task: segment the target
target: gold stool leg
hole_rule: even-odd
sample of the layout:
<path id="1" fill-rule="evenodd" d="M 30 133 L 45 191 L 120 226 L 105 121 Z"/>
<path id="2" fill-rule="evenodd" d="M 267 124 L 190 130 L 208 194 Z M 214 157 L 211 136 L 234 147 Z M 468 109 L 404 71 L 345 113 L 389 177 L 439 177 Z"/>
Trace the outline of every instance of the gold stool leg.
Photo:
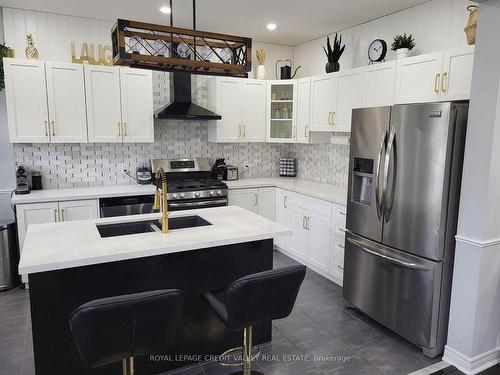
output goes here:
<path id="1" fill-rule="evenodd" d="M 252 326 L 244 328 L 243 334 L 242 361 L 242 371 L 238 371 L 230 375 L 263 375 L 262 373 L 255 371 L 251 371 L 252 357 Z"/>
<path id="2" fill-rule="evenodd" d="M 134 363 L 134 357 L 128 357 L 130 358 L 123 359 L 122 362 L 123 375 L 133 375 L 135 374 Z"/>

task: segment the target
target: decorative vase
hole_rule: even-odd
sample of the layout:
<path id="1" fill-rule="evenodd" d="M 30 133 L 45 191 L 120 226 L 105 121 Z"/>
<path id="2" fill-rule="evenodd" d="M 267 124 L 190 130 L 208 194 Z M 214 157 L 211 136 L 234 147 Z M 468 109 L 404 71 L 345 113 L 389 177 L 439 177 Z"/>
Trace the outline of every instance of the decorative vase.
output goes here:
<path id="1" fill-rule="evenodd" d="M 258 65 L 256 72 L 256 78 L 260 80 L 264 80 L 265 78 L 265 66 L 263 65 Z"/>
<path id="2" fill-rule="evenodd" d="M 398 59 L 400 59 L 405 58 L 409 56 L 409 49 L 407 48 L 401 48 L 396 50 L 397 58 Z"/>
<path id="3" fill-rule="evenodd" d="M 25 54 L 27 59 L 38 59 L 39 57 L 38 51 L 36 47 L 34 45 L 34 40 L 31 33 L 26 37 L 27 46 L 25 50 Z"/>
<path id="4" fill-rule="evenodd" d="M 325 67 L 325 69 L 327 73 L 336 72 L 340 70 L 340 65 L 338 62 L 332 63 L 334 62 L 328 62 Z"/>
<path id="5" fill-rule="evenodd" d="M 469 15 L 468 22 L 464 30 L 465 31 L 468 45 L 474 45 L 475 43 L 477 26 L 479 15 L 479 10 L 478 6 L 474 5 L 471 5 L 467 7 L 467 9 L 469 11 Z"/>

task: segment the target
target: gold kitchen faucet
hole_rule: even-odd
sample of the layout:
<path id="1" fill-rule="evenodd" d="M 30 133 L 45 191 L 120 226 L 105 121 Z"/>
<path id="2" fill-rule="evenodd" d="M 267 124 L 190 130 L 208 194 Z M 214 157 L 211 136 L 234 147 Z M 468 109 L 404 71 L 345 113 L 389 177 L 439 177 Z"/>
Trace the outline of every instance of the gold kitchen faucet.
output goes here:
<path id="1" fill-rule="evenodd" d="M 161 225 L 162 229 L 162 233 L 168 233 L 169 229 L 168 216 L 169 216 L 167 199 L 167 185 L 166 174 L 163 168 L 159 167 L 156 171 L 156 178 L 157 182 L 161 179 L 161 196 L 158 187 L 157 183 L 157 188 L 154 197 L 154 202 L 153 209 L 162 211 L 162 216 L 160 220 Z"/>

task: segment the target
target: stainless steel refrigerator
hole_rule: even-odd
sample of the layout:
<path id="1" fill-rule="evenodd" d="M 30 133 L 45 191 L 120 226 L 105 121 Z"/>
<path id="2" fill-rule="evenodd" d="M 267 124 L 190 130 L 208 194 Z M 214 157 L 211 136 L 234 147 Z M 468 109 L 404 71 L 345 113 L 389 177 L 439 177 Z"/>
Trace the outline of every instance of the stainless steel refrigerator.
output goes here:
<path id="1" fill-rule="evenodd" d="M 467 117 L 468 104 L 444 102 L 359 109 L 353 110 L 350 154 L 346 241 L 343 292 L 347 305 L 356 308 L 406 339 L 421 347 L 425 356 L 434 357 L 443 352 L 447 330 L 453 261 Z"/>

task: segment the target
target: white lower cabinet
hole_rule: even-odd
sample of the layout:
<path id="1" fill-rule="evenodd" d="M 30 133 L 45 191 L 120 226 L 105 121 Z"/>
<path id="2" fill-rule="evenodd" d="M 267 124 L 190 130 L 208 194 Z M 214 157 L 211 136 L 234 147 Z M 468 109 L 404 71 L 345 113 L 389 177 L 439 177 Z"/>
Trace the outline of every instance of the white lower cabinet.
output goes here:
<path id="1" fill-rule="evenodd" d="M 229 190 L 228 197 L 228 204 L 238 206 L 260 215 L 270 220 L 275 220 L 276 190 L 273 186 L 266 188 L 261 188 L 239 189 Z"/>
<path id="2" fill-rule="evenodd" d="M 59 202 L 59 221 L 70 221 L 85 220 L 98 217 L 98 205 L 96 200 L 80 200 L 78 201 L 71 201 Z"/>
<path id="3" fill-rule="evenodd" d="M 346 206 L 282 189 L 276 189 L 276 222 L 290 228 L 293 232 L 291 236 L 275 239 L 275 245 L 284 253 L 338 284 L 342 286 L 343 273 L 345 221 Z"/>

